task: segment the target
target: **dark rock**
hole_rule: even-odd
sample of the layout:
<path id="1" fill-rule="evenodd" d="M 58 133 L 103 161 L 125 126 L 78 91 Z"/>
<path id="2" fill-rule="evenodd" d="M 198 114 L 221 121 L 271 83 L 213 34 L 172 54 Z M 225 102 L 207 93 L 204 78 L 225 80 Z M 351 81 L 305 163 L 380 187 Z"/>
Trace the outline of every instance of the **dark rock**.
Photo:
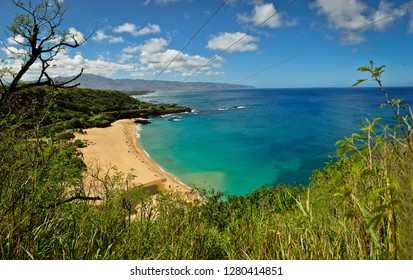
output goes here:
<path id="1" fill-rule="evenodd" d="M 148 120 L 143 118 L 137 118 L 136 120 L 135 118 L 135 123 L 140 124 L 148 124 L 152 123 Z"/>

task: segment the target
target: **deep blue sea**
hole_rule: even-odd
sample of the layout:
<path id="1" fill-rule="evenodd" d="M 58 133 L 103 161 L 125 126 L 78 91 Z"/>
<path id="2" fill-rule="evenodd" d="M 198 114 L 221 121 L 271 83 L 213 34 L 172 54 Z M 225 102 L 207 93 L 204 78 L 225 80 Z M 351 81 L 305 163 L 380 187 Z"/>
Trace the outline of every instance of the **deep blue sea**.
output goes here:
<path id="1" fill-rule="evenodd" d="M 142 101 L 162 103 L 174 103 L 188 106 L 194 109 L 193 113 L 174 115 L 152 120 L 152 124 L 143 126 L 140 132 L 140 136 L 143 147 L 160 166 L 188 185 L 207 189 L 212 188 L 231 194 L 245 194 L 263 185 L 273 185 L 282 183 L 295 184 L 306 184 L 314 169 L 323 168 L 330 157 L 336 154 L 335 142 L 358 131 L 362 122 L 367 118 L 383 117 L 382 124 L 392 120 L 390 108 L 379 108 L 380 104 L 385 103 L 384 97 L 377 88 L 301 88 L 299 89 L 262 89 L 207 91 L 180 91 L 158 92 L 138 97 Z M 413 88 L 388 88 L 389 97 L 396 98 L 403 97 L 408 104 L 413 102 Z"/>

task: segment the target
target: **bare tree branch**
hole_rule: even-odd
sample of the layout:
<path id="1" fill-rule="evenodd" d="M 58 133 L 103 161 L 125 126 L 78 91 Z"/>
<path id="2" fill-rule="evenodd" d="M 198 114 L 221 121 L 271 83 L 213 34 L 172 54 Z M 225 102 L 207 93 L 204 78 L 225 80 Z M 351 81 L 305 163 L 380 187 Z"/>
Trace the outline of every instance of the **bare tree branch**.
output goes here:
<path id="1" fill-rule="evenodd" d="M 81 38 L 76 38 L 76 35 L 67 30 L 64 31 L 58 30 L 62 23 L 64 14 L 66 9 L 61 2 L 52 0 L 43 0 L 38 4 L 33 4 L 31 0 L 26 1 L 18 0 L 10 0 L 14 5 L 20 9 L 22 13 L 16 15 L 11 25 L 6 27 L 8 32 L 6 32 L 14 43 L 20 46 L 24 51 L 15 53 L 12 49 L 8 48 L 9 52 L 14 55 L 23 57 L 23 62 L 21 68 L 13 75 L 10 83 L 6 87 L 6 80 L 0 76 L 2 91 L 0 91 L 0 108 L 4 106 L 9 105 L 14 95 L 21 90 L 38 86 L 50 86 L 55 88 L 74 87 L 78 85 L 68 85 L 83 75 L 83 68 L 80 73 L 68 81 L 57 81 L 53 80 L 48 72 L 51 61 L 65 48 L 77 48 L 83 45 L 93 34 L 93 32 L 85 39 L 82 34 Z M 22 78 L 38 60 L 41 64 L 41 68 L 40 73 L 36 81 L 31 83 L 21 84 Z"/>
<path id="2" fill-rule="evenodd" d="M 102 198 L 98 196 L 97 197 L 93 197 L 77 195 L 72 197 L 71 197 L 65 200 L 60 201 L 54 204 L 49 205 L 45 207 L 40 207 L 42 208 L 49 209 L 57 207 L 66 203 L 71 202 L 76 200 L 87 201 L 97 201 L 102 200 Z"/>

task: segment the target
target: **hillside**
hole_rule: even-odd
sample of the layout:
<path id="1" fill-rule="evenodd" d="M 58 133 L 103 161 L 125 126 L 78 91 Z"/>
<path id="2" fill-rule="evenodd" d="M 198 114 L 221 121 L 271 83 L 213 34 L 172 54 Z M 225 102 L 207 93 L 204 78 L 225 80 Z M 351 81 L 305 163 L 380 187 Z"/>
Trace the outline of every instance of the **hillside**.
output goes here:
<path id="1" fill-rule="evenodd" d="M 76 83 L 80 83 L 80 88 L 86 88 L 108 90 L 117 90 L 126 92 L 149 91 L 157 91 L 180 90 L 208 90 L 229 89 L 254 88 L 251 86 L 221 83 L 197 82 L 187 82 L 165 81 L 159 80 L 155 81 L 139 79 L 114 79 L 92 74 L 84 74 L 76 80 Z M 70 78 L 59 78 L 63 80 Z"/>
<path id="2" fill-rule="evenodd" d="M 12 112 L 16 117 L 10 119 L 9 125 L 15 124 L 28 131 L 32 130 L 40 123 L 39 129 L 38 133 L 50 136 L 56 133 L 72 129 L 82 129 L 92 127 L 105 127 L 110 125 L 113 121 L 126 118 L 149 118 L 173 113 L 186 112 L 190 111 L 190 108 L 173 104 L 152 104 L 140 101 L 123 92 L 111 90 L 106 90 L 75 88 L 60 89 L 58 93 L 46 87 L 39 87 L 34 89 L 29 89 L 16 95 L 21 104 L 13 108 Z M 0 111 L 0 116 L 6 112 Z M 21 121 L 22 117 L 26 121 Z"/>

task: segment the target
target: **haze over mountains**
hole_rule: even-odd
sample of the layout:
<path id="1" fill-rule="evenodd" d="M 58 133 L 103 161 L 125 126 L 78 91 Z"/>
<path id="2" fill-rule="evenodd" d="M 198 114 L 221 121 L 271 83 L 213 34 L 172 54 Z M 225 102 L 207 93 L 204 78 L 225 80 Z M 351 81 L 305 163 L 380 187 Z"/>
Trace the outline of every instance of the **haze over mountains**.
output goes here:
<path id="1" fill-rule="evenodd" d="M 157 80 L 157 81 L 137 79 L 114 79 L 92 74 L 83 74 L 73 83 L 80 83 L 79 87 L 84 88 L 125 91 L 126 92 L 155 91 L 182 90 L 207 90 L 230 89 L 242 89 L 255 88 L 252 86 L 223 83 L 199 82 L 185 82 L 169 81 Z"/>

